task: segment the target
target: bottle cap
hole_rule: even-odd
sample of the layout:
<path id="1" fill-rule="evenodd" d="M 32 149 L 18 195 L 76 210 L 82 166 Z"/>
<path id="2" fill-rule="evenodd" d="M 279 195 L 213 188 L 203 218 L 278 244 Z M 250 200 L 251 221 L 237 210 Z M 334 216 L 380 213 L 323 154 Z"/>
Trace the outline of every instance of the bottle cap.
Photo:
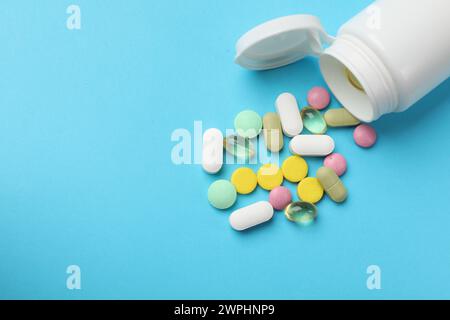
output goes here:
<path id="1" fill-rule="evenodd" d="M 324 44 L 329 44 L 333 42 L 334 38 L 328 35 L 325 31 L 317 17 L 309 15 L 291 15 L 268 21 L 252 29 L 243 35 L 238 41 L 236 45 L 236 53 L 235 62 L 245 68 L 253 70 L 265 70 L 272 69 L 287 65 L 302 59 L 310 55 L 317 56 L 322 53 Z"/>

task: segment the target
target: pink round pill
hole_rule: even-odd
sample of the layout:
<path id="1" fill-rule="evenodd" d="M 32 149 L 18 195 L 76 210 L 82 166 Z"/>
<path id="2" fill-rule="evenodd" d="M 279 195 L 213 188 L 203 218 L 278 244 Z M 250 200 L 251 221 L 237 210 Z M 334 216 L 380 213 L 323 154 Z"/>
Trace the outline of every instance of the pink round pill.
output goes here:
<path id="1" fill-rule="evenodd" d="M 292 202 L 292 198 L 290 190 L 285 187 L 282 186 L 274 188 L 270 193 L 269 196 L 269 201 L 275 210 L 279 210 L 279 211 L 283 210 Z"/>
<path id="2" fill-rule="evenodd" d="M 346 160 L 341 154 L 337 153 L 333 153 L 325 158 L 324 161 L 324 166 L 327 167 L 331 168 L 338 176 L 341 176 L 346 172 L 347 168 L 347 164 Z"/>
<path id="3" fill-rule="evenodd" d="M 362 124 L 358 126 L 357 126 L 354 131 L 353 136 L 356 143 L 358 145 L 365 148 L 369 148 L 373 146 L 376 143 L 377 137 L 376 131 L 370 126 L 366 124 Z"/>
<path id="4" fill-rule="evenodd" d="M 325 88 L 321 87 L 313 87 L 308 93 L 307 98 L 308 104 L 313 108 L 319 110 L 321 110 L 325 108 L 329 105 L 330 101 L 330 95 L 328 91 Z"/>

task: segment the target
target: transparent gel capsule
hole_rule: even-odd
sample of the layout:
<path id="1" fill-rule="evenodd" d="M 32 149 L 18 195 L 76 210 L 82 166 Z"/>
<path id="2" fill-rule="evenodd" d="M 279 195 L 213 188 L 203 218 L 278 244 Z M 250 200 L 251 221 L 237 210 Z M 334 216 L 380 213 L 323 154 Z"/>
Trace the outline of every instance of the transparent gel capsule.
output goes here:
<path id="1" fill-rule="evenodd" d="M 317 207 L 311 203 L 305 202 L 294 202 L 286 207 L 285 211 L 285 215 L 287 219 L 293 222 L 303 225 L 308 225 L 312 224 L 317 217 Z"/>
<path id="2" fill-rule="evenodd" d="M 306 107 L 302 109 L 301 114 L 304 126 L 309 131 L 314 134 L 324 134 L 327 130 L 327 125 L 321 113 L 317 110 L 309 107 Z"/>
<path id="3" fill-rule="evenodd" d="M 250 159 L 255 155 L 255 151 L 254 147 L 252 143 L 248 138 L 244 138 L 237 135 L 229 135 L 224 140 L 224 147 L 226 151 L 237 158 L 244 160 Z"/>

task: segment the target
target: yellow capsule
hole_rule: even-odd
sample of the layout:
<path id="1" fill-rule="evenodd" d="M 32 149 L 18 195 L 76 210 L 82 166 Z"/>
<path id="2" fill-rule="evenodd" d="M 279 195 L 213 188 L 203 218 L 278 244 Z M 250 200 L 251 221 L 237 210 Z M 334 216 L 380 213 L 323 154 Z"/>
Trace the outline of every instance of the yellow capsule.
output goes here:
<path id="1" fill-rule="evenodd" d="M 264 139 L 267 147 L 271 152 L 278 152 L 282 149 L 284 145 L 283 134 L 280 119 L 278 114 L 272 112 L 266 114 L 263 118 Z"/>

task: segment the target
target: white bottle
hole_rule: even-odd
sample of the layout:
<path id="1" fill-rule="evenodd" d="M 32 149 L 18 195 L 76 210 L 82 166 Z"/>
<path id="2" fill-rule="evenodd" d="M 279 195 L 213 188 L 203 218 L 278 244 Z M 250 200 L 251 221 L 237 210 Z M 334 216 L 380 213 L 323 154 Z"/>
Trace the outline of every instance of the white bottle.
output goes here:
<path id="1" fill-rule="evenodd" d="M 308 55 L 320 56 L 320 68 L 326 82 L 338 100 L 354 115 L 362 121 L 370 122 L 387 113 L 404 111 L 450 76 L 450 0 L 378 0 L 342 26 L 336 38 L 327 35 L 316 16 L 296 15 L 272 20 L 253 29 L 241 37 L 236 46 L 236 62 L 244 67 L 255 70 L 263 70 L 283 66 L 299 60 Z M 323 49 L 324 44 L 329 44 L 329 48 Z"/>

